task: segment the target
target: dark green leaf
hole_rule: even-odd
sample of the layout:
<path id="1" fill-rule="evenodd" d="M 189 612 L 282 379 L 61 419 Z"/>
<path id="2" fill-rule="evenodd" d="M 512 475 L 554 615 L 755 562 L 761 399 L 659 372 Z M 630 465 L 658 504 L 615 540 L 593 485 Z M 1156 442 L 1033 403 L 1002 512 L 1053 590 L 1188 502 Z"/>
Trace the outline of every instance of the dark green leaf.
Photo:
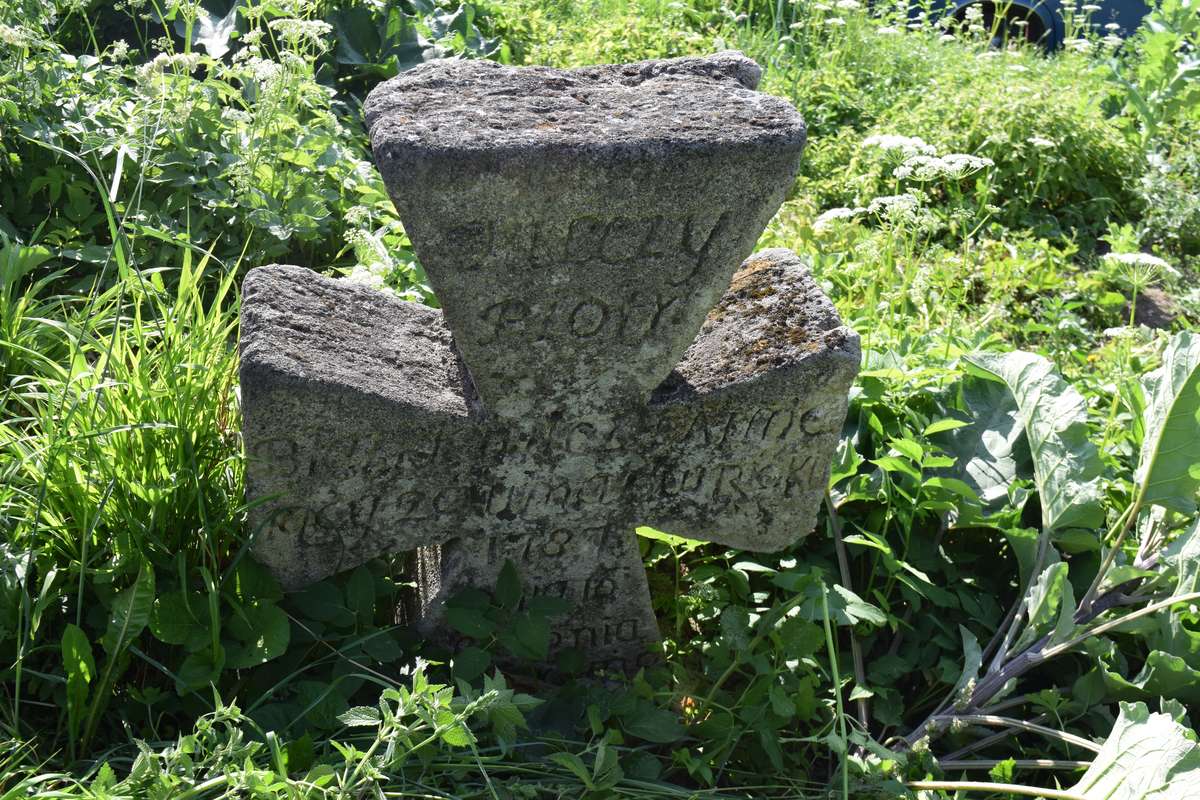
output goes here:
<path id="1" fill-rule="evenodd" d="M 447 608 L 445 617 L 448 624 L 460 633 L 478 640 L 487 639 L 495 630 L 495 623 L 478 611 L 471 609 L 451 606 Z"/>
<path id="2" fill-rule="evenodd" d="M 286 650 L 290 640 L 291 626 L 286 614 L 273 603 L 266 601 L 252 601 L 236 609 L 226 628 L 238 641 L 227 643 L 228 655 L 227 666 L 232 669 L 240 669 L 258 665 L 282 655 Z"/>
<path id="3" fill-rule="evenodd" d="M 101 643 L 105 651 L 112 657 L 118 656 L 138 637 L 148 624 L 152 613 L 154 602 L 155 582 L 153 569 L 148 562 L 144 561 L 133 585 L 119 594 L 114 600 L 110 609 L 108 624 Z"/>
<path id="4" fill-rule="evenodd" d="M 360 624 L 367 624 L 371 622 L 374 614 L 375 594 L 375 579 L 365 566 L 360 566 L 352 572 L 346 584 L 345 590 L 348 608 L 357 615 Z"/>
<path id="5" fill-rule="evenodd" d="M 495 599 L 500 606 L 514 611 L 521 599 L 522 590 L 520 577 L 514 563 L 510 560 L 506 560 L 498 576 L 495 592 Z"/>
<path id="6" fill-rule="evenodd" d="M 622 728 L 630 735 L 649 742 L 660 744 L 666 744 L 678 741 L 685 736 L 685 731 L 674 713 L 663 709 L 646 706 L 639 708 L 633 713 L 622 718 Z"/>
<path id="7" fill-rule="evenodd" d="M 220 645 L 214 650 L 212 646 L 191 654 L 186 657 L 176 672 L 176 691 L 181 695 L 197 690 L 206 688 L 218 681 L 221 671 L 225 665 L 225 655 L 224 650 Z"/>
<path id="8" fill-rule="evenodd" d="M 453 663 L 454 674 L 456 678 L 467 681 L 473 680 L 482 674 L 491 665 L 491 657 L 488 652 L 476 647 L 465 647 L 454 656 Z"/>
<path id="9" fill-rule="evenodd" d="M 201 598 L 175 591 L 157 598 L 154 605 L 149 625 L 154 636 L 165 644 L 184 645 L 200 640 L 201 646 L 208 637 L 208 629 L 206 625 L 207 605 Z"/>

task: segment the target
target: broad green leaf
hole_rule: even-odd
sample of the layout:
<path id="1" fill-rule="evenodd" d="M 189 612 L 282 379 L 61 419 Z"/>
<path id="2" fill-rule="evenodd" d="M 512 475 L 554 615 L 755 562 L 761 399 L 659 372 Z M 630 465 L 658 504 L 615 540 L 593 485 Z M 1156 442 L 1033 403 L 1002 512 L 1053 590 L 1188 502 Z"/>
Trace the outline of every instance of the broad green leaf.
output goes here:
<path id="1" fill-rule="evenodd" d="M 302 590 L 289 595 L 289 599 L 304 616 L 339 627 L 352 627 L 355 623 L 356 617 L 353 611 L 347 606 L 341 591 L 327 579 L 310 585 Z"/>
<path id="2" fill-rule="evenodd" d="M 720 615 L 720 641 L 724 644 L 737 650 L 744 650 L 749 646 L 751 639 L 750 619 L 748 610 L 739 606 L 727 606 Z"/>
<path id="3" fill-rule="evenodd" d="M 942 419 L 934 422 L 927 426 L 924 431 L 924 435 L 929 436 L 943 432 L 957 429 L 969 425 L 970 423 L 962 420 L 954 419 Z"/>
<path id="4" fill-rule="evenodd" d="M 592 780 L 596 791 L 603 792 L 611 789 L 621 781 L 624 775 L 619 763 L 617 750 L 609 746 L 606 740 L 602 740 L 598 748 L 593 767 Z"/>
<path id="5" fill-rule="evenodd" d="M 246 601 L 254 599 L 279 601 L 283 598 L 283 592 L 276 578 L 263 566 L 247 555 L 239 561 L 231 577 L 233 592 L 239 600 Z M 226 583 L 226 588 L 231 584 Z"/>
<path id="6" fill-rule="evenodd" d="M 189 596 L 183 592 L 175 591 L 164 595 L 156 599 L 149 624 L 152 632 L 156 638 L 167 644 L 182 645 L 196 644 L 188 650 L 200 648 L 209 640 L 209 633 L 204 621 L 208 620 L 204 601 Z"/>
<path id="7" fill-rule="evenodd" d="M 1143 703 L 1122 703 L 1119 717 L 1100 751 L 1082 778 L 1070 791 L 1091 800 L 1193 800 L 1200 795 L 1200 750 L 1189 731 L 1166 714 L 1150 713 Z"/>
<path id="8" fill-rule="evenodd" d="M 704 541 L 690 539 L 659 531 L 649 527 L 643 526 L 635 529 L 636 534 L 649 540 L 660 541 L 673 548 L 680 548 L 686 553 L 705 545 Z"/>
<path id="9" fill-rule="evenodd" d="M 67 624 L 61 640 L 61 650 L 66 677 L 66 695 L 68 715 L 72 739 L 77 735 L 79 721 L 82 717 L 87 697 L 89 686 L 96 676 L 95 664 L 90 641 L 82 629 L 73 624 Z"/>
<path id="10" fill-rule="evenodd" d="M 219 644 L 215 649 L 211 646 L 187 656 L 176 672 L 176 691 L 182 696 L 191 691 L 203 689 L 217 682 L 226 662 L 225 650 Z"/>
<path id="11" fill-rule="evenodd" d="M 459 633 L 477 640 L 485 639 L 496 630 L 496 625 L 479 611 L 462 607 L 448 606 L 445 615 L 446 622 Z"/>
<path id="12" fill-rule="evenodd" d="M 1152 700 L 1159 697 L 1174 698 L 1190 704 L 1200 703 L 1200 671 L 1189 666 L 1184 658 L 1157 649 L 1150 653 L 1138 674 L 1131 679 L 1125 679 L 1109 669 L 1105 670 L 1104 677 L 1113 697 L 1117 699 L 1129 699 Z"/>
<path id="13" fill-rule="evenodd" d="M 977 353 L 964 358 L 979 375 L 1004 382 L 1017 404 L 1017 417 L 1023 428 L 1033 462 L 1034 476 L 1041 504 L 1043 529 L 1050 531 L 1072 527 L 1095 528 L 1104 522 L 1099 476 L 1103 468 L 1097 448 L 1088 438 L 1086 402 L 1081 394 L 1062 379 L 1045 358 L 1031 353 L 1015 351 L 1005 354 Z"/>
<path id="14" fill-rule="evenodd" d="M 856 474 L 859 467 L 864 461 L 855 448 L 852 440 L 848 438 L 843 438 L 839 440 L 833 461 L 829 483 L 830 488 L 836 486 L 839 482 Z"/>
<path id="15" fill-rule="evenodd" d="M 838 584 L 828 585 L 827 603 L 830 617 L 836 625 L 851 626 L 864 622 L 877 626 L 881 626 L 887 623 L 887 617 L 880 609 L 864 600 L 852 591 Z M 823 619 L 823 608 L 822 597 L 824 585 L 815 581 L 800 584 L 799 590 L 807 597 L 800 607 L 799 615 L 807 620 L 818 621 Z M 783 572 L 775 578 L 783 578 Z"/>
<path id="16" fill-rule="evenodd" d="M 105 652 L 114 657 L 123 652 L 133 640 L 137 638 L 148 624 L 153 609 L 155 588 L 155 579 L 153 569 L 147 562 L 143 562 L 133 586 L 117 595 L 112 604 L 106 631 L 101 640 Z"/>
<path id="17" fill-rule="evenodd" d="M 1200 333 L 1182 332 L 1174 336 L 1164 352 L 1162 365 L 1144 378 L 1144 386 L 1147 402 L 1143 417 L 1144 438 L 1134 482 L 1140 487 L 1143 503 L 1161 505 L 1187 515 L 1196 511 L 1196 493 L 1200 483 Z"/>
<path id="18" fill-rule="evenodd" d="M 488 719 L 493 732 L 500 741 L 503 747 L 516 741 L 518 729 L 527 729 L 528 725 L 519 707 L 513 702 L 506 701 L 493 703 L 488 709 Z"/>
<path id="19" fill-rule="evenodd" d="M 437 715 L 438 723 L 441 728 L 439 736 L 444 743 L 452 747 L 466 747 L 475 743 L 475 737 L 465 723 L 455 717 L 452 712 L 447 711 Z"/>
<path id="20" fill-rule="evenodd" d="M 526 612 L 515 616 L 509 629 L 501 631 L 497 636 L 501 644 L 515 657 L 538 661 L 545 659 L 548 653 L 550 640 L 550 625 L 543 619 L 535 618 Z"/>
<path id="21" fill-rule="evenodd" d="M 1173 540 L 1163 551 L 1159 581 L 1168 586 L 1174 595 L 1182 595 L 1200 590 L 1200 517 L 1196 517 L 1187 529 Z M 1184 607 L 1177 607 L 1153 616 L 1154 631 L 1146 636 L 1146 643 L 1150 648 L 1160 650 L 1182 658 L 1194 669 L 1200 669 L 1200 631 L 1195 630 L 1194 615 Z"/>
<path id="22" fill-rule="evenodd" d="M 958 476 L 973 489 L 985 508 L 995 510 L 1007 500 L 1009 487 L 1029 462 L 1028 449 L 1017 414 L 1016 402 L 1005 386 L 993 380 L 967 375 L 962 384 L 962 401 L 973 417 L 971 425 L 951 430 L 936 440 L 956 458 Z"/>
<path id="23" fill-rule="evenodd" d="M 227 630 L 236 638 L 236 642 L 226 642 L 227 656 L 227 666 L 232 669 L 241 669 L 264 663 L 281 655 L 286 651 L 290 640 L 291 625 L 287 615 L 272 602 L 255 600 L 242 605 L 229 620 Z"/>
<path id="24" fill-rule="evenodd" d="M 783 654 L 788 658 L 797 659 L 809 656 L 824 644 L 824 634 L 820 626 L 797 617 L 788 617 L 778 624 L 776 631 Z"/>

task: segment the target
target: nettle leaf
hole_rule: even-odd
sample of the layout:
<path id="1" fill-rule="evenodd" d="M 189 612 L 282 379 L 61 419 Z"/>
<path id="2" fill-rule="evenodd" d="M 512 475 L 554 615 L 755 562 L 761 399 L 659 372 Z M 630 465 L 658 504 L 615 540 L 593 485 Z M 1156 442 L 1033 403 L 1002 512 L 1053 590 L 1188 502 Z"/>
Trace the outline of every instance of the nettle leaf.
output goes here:
<path id="1" fill-rule="evenodd" d="M 101 640 L 105 652 L 112 656 L 116 656 L 125 650 L 132 641 L 138 637 L 148 624 L 153 610 L 155 589 L 155 579 L 153 568 L 144 561 L 133 585 L 116 596 L 110 609 L 107 629 Z"/>
<path id="2" fill-rule="evenodd" d="M 551 753 L 547 758 L 551 761 L 566 769 L 578 778 L 589 791 L 592 787 L 591 775 L 582 759 L 577 754 L 566 752 Z"/>
<path id="3" fill-rule="evenodd" d="M 545 620 L 537 619 L 525 612 L 515 617 L 510 628 L 499 633 L 496 637 L 506 650 L 516 657 L 536 661 L 546 659 L 550 642 L 550 626 Z"/>
<path id="4" fill-rule="evenodd" d="M 1051 532 L 1071 527 L 1094 528 L 1103 523 L 1103 512 L 1099 477 L 1103 467 L 1098 450 L 1088 437 L 1086 401 L 1080 393 L 1061 378 L 1047 359 L 1029 352 L 1015 351 L 1004 354 L 978 353 L 965 357 L 965 361 L 980 376 L 1004 383 L 1012 394 L 1033 462 L 1034 476 L 1041 504 L 1043 529 Z"/>
<path id="5" fill-rule="evenodd" d="M 1143 417 L 1144 439 L 1135 481 L 1142 493 L 1142 502 L 1160 505 L 1185 514 L 1193 514 L 1196 509 L 1196 493 L 1200 483 L 1200 333 L 1182 332 L 1174 336 L 1164 352 L 1162 365 L 1147 375 L 1143 382 L 1147 400 Z"/>
<path id="6" fill-rule="evenodd" d="M 1122 703 L 1119 717 L 1100 751 L 1080 781 L 1070 791 L 1089 800 L 1189 800 L 1200 795 L 1200 750 L 1191 733 L 1166 714 L 1150 713 L 1143 703 Z"/>
<path id="7" fill-rule="evenodd" d="M 483 640 L 490 636 L 496 629 L 496 624 L 477 610 L 462 607 L 448 606 L 445 615 L 446 622 L 459 633 L 477 640 Z"/>
<path id="8" fill-rule="evenodd" d="M 378 727 L 381 722 L 381 716 L 378 708 L 367 706 L 355 706 L 337 717 L 339 722 L 348 727 Z"/>

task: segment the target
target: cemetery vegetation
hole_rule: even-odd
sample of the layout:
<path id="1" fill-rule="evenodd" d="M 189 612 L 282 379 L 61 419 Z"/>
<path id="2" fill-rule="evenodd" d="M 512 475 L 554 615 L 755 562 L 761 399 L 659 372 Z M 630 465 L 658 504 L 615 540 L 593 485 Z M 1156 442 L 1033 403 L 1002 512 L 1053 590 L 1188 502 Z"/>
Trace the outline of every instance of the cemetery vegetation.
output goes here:
<path id="1" fill-rule="evenodd" d="M 442 0 L 5 0 L 0 7 L 0 785 L 3 798 L 606 798 L 939 797 L 1180 798 L 1200 795 L 1194 713 L 1200 701 L 1200 336 L 1193 332 L 1200 315 L 1200 15 L 1194 0 L 1162 0 L 1132 39 L 1114 39 L 1094 5 L 1069 8 L 1067 46 L 1051 55 L 1023 42 L 996 43 L 977 15 L 950 30 L 890 2 L 751 0 L 500 0 L 462 5 Z M 290 262 L 436 305 L 370 157 L 360 103 L 375 83 L 425 59 L 451 57 L 569 66 L 704 53 L 740 48 L 764 67 L 763 89 L 791 100 L 806 118 L 810 141 L 794 189 L 759 244 L 796 249 L 863 343 L 864 359 L 816 531 L 780 554 L 745 553 L 641 528 L 639 540 L 666 649 L 661 665 L 630 676 L 588 677 L 569 653 L 545 676 L 548 624 L 511 569 L 493 590 L 457 597 L 447 620 L 472 642 L 449 660 L 396 617 L 407 593 L 403 558 L 375 562 L 287 595 L 250 554 L 236 372 L 240 278 L 255 265 Z"/>

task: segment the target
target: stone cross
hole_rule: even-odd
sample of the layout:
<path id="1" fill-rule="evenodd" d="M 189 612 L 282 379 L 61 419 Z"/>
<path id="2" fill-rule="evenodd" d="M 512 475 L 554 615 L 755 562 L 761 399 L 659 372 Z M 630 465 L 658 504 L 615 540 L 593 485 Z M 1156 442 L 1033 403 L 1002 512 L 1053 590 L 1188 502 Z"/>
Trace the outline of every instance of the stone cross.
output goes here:
<path id="1" fill-rule="evenodd" d="M 484 61 L 441 61 L 422 65 L 376 87 L 366 105 L 375 158 L 442 309 L 426 307 L 293 266 L 254 269 L 243 283 L 241 380 L 254 553 L 291 589 L 386 553 L 417 549 L 422 626 L 437 635 L 445 597 L 466 586 L 491 588 L 506 560 L 515 563 L 529 592 L 564 597 L 572 610 L 554 623 L 552 651 L 575 646 L 593 663 L 629 670 L 644 662 L 659 637 L 633 527 L 640 525 L 749 550 L 779 550 L 811 532 L 859 360 L 858 340 L 792 253 L 773 249 L 745 259 L 791 185 L 805 139 L 802 120 L 787 102 L 755 91 L 760 69 L 739 53 L 567 70 L 507 67 Z"/>

